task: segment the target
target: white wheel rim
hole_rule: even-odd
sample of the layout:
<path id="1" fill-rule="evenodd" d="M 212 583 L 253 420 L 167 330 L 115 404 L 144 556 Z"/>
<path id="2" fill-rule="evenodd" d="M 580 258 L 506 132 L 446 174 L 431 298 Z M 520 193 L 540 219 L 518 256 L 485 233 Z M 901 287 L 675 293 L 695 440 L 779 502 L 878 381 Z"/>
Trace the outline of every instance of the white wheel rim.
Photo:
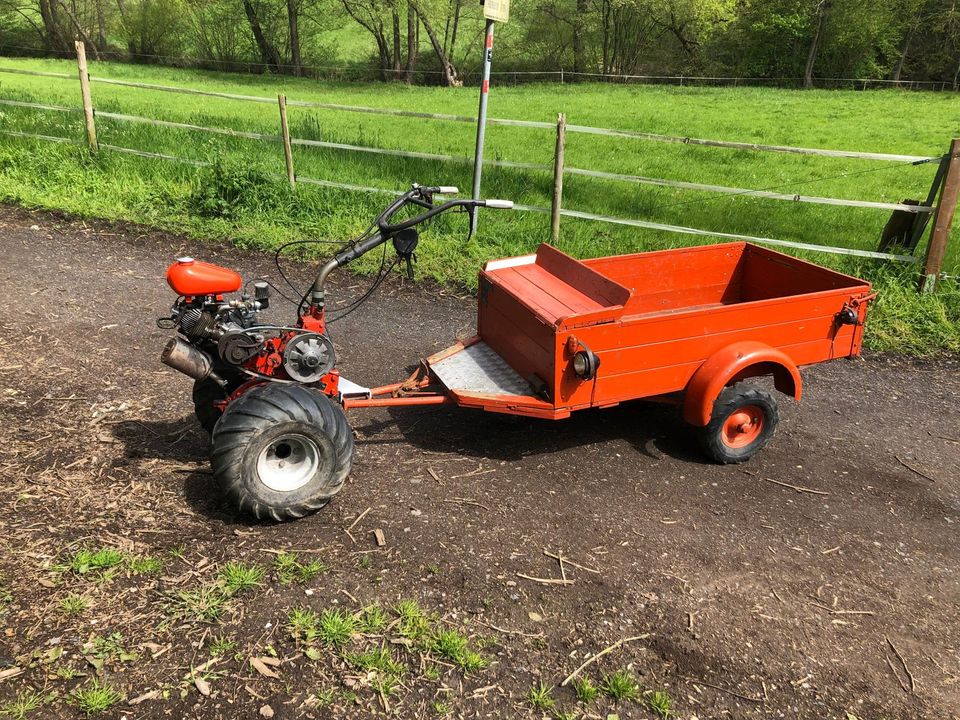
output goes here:
<path id="1" fill-rule="evenodd" d="M 320 450 L 316 443 L 307 436 L 296 434 L 287 434 L 274 439 L 261 451 L 257 460 L 257 472 L 260 482 L 270 489 L 279 492 L 291 492 L 307 484 L 315 475 L 320 463 Z"/>

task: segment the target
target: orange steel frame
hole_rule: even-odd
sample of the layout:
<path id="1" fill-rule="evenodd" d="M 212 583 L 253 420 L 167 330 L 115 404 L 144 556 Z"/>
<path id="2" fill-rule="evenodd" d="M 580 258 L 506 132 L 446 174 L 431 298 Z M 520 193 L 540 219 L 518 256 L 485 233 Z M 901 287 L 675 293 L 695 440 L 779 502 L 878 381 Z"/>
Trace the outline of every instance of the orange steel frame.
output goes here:
<path id="1" fill-rule="evenodd" d="M 450 404 L 512 414 L 561 419 L 578 409 L 611 407 L 625 401 L 642 398 L 682 404 L 685 419 L 696 426 L 708 424 L 714 400 L 725 386 L 751 375 L 773 375 L 779 390 L 799 400 L 802 390 L 799 367 L 860 353 L 868 303 L 873 297 L 869 283 L 772 250 L 745 243 L 731 243 L 577 261 L 550 246 L 542 244 L 535 255 L 489 262 L 480 274 L 477 335 L 426 359 L 408 381 L 373 389 L 369 398 L 345 398 L 345 408 Z M 542 396 L 491 395 L 442 387 L 430 373 L 430 366 L 483 340 L 523 377 L 546 389 Z M 584 381 L 573 372 L 573 354 L 587 348 L 601 359 L 597 377 Z M 839 321 L 843 310 L 856 319 L 855 325 Z"/>

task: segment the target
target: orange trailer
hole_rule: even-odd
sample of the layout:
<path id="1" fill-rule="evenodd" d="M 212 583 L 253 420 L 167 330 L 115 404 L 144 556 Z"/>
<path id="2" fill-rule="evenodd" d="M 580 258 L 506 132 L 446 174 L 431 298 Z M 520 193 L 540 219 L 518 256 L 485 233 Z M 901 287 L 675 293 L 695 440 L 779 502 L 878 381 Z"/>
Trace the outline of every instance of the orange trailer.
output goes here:
<path id="1" fill-rule="evenodd" d="M 757 376 L 772 376 L 777 391 L 801 399 L 801 366 L 859 354 L 871 291 L 869 283 L 757 246 L 741 243 L 688 248 L 579 261 L 544 244 L 534 254 L 488 262 L 479 275 L 477 335 L 421 361 L 418 371 L 404 382 L 369 390 L 341 377 L 327 326 L 359 307 L 400 260 L 412 279 L 419 225 L 443 213 L 512 207 L 509 201 L 466 199 L 434 203 L 435 195 L 455 193 L 455 188 L 412 186 L 379 215 L 364 233 L 349 241 L 320 266 L 312 285 L 300 295 L 296 326 L 264 324 L 259 315 L 270 303 L 269 282 L 255 282 L 253 296 L 226 297 L 244 287 L 239 274 L 185 257 L 169 267 L 167 280 L 179 297 L 160 325 L 179 332 L 165 347 L 161 360 L 194 379 L 193 399 L 198 419 L 211 434 L 211 463 L 219 485 L 236 506 L 261 518 L 292 520 L 324 506 L 341 488 L 352 464 L 353 440 L 345 408 L 446 404 L 558 421 L 581 409 L 613 407 L 625 401 L 646 399 L 680 406 L 685 421 L 695 427 L 706 455 L 719 463 L 744 462 L 771 439 L 779 420 L 776 398 L 760 386 L 740 381 Z M 331 272 L 390 242 L 398 257 L 356 301 L 327 312 L 325 283 Z M 421 214 L 396 221 L 413 207 Z"/>
<path id="2" fill-rule="evenodd" d="M 756 245 L 732 243 L 578 261 L 545 243 L 534 254 L 488 262 L 479 275 L 477 335 L 428 358 L 408 382 L 342 398 L 344 407 L 448 403 L 476 409 L 558 420 L 579 409 L 612 407 L 629 400 L 646 399 L 680 405 L 685 420 L 698 429 L 706 453 L 717 462 L 743 462 L 761 449 L 771 436 L 778 421 L 776 402 L 768 392 L 739 382 L 754 376 L 772 376 L 778 391 L 799 400 L 803 391 L 799 367 L 860 353 L 868 302 L 873 296 L 867 282 Z"/>

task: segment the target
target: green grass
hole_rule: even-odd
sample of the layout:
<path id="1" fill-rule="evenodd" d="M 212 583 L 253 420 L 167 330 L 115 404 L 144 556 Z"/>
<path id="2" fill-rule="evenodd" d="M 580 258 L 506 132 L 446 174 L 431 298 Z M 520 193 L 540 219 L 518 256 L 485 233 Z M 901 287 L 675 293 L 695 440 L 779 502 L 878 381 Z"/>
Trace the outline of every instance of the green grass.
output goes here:
<path id="1" fill-rule="evenodd" d="M 12 720 L 24 720 L 32 713 L 40 708 L 45 703 L 46 699 L 43 695 L 33 690 L 25 690 L 18 693 L 15 698 L 0 705 L 0 717 L 9 718 Z"/>
<path id="2" fill-rule="evenodd" d="M 161 572 L 164 566 L 163 560 L 157 557 L 156 556 L 136 556 L 128 558 L 127 562 L 127 566 L 133 574 L 153 574 Z"/>
<path id="3" fill-rule="evenodd" d="M 673 715 L 671 698 L 665 691 L 653 691 L 645 695 L 645 701 L 650 710 L 656 715 L 661 718 L 668 718 Z"/>
<path id="4" fill-rule="evenodd" d="M 592 703 L 597 698 L 599 691 L 595 684 L 587 677 L 575 679 L 572 684 L 575 693 L 579 701 L 586 704 Z"/>
<path id="5" fill-rule="evenodd" d="M 229 654 L 236 649 L 236 641 L 225 635 L 221 635 L 214 638 L 210 643 L 208 647 L 209 654 L 213 657 L 221 657 Z"/>
<path id="6" fill-rule="evenodd" d="M 631 673 L 626 670 L 618 670 L 604 676 L 599 687 L 602 692 L 612 700 L 618 703 L 636 698 L 639 693 L 639 688 Z"/>
<path id="7" fill-rule="evenodd" d="M 340 610 L 327 610 L 320 614 L 317 632 L 318 637 L 326 644 L 337 647 L 341 647 L 345 645 L 357 630 L 357 622 L 354 617 Z"/>
<path id="8" fill-rule="evenodd" d="M 555 707 L 556 701 L 552 695 L 552 688 L 545 685 L 542 682 L 530 688 L 527 697 L 528 704 L 535 709 L 546 711 Z"/>
<path id="9" fill-rule="evenodd" d="M 359 623 L 355 617 L 340 610 L 326 610 L 319 614 L 309 609 L 295 608 L 288 615 L 288 627 L 293 638 L 302 645 L 309 646 L 318 640 L 324 644 L 338 648 L 342 648 L 359 629 Z"/>
<path id="10" fill-rule="evenodd" d="M 104 712 L 118 703 L 123 699 L 123 695 L 111 686 L 95 678 L 86 686 L 75 690 L 70 696 L 71 703 L 81 712 L 89 716 Z"/>
<path id="11" fill-rule="evenodd" d="M 70 593 L 61 599 L 58 604 L 58 608 L 61 613 L 70 616 L 75 616 L 83 614 L 89 608 L 90 604 L 89 599 L 74 593 Z"/>
<path id="12" fill-rule="evenodd" d="M 279 145 L 99 118 L 100 142 L 208 161 L 223 160 L 216 171 L 104 152 L 90 159 L 82 148 L 0 137 L 0 198 L 32 206 L 62 209 L 86 217 L 127 219 L 202 237 L 228 237 L 243 246 L 267 249 L 295 238 L 346 239 L 363 228 L 388 198 L 300 184 L 295 194 L 269 176 L 284 172 Z M 658 133 L 760 143 L 926 155 L 940 155 L 960 127 L 960 104 L 949 94 L 898 92 L 797 91 L 759 88 L 693 88 L 581 84 L 497 88 L 491 100 L 491 116 L 554 122 L 557 112 L 564 111 L 570 123 Z M 891 202 L 925 197 L 934 167 L 709 148 L 568 133 L 567 166 L 712 184 Z M 875 249 L 888 212 L 735 197 L 569 176 L 565 182 L 565 207 L 623 217 L 804 242 Z M 475 112 L 476 88 L 444 89 L 381 83 L 345 84 L 94 62 L 92 75 L 269 97 L 283 90 L 293 99 L 471 115 Z M 960 288 L 951 280 L 937 296 L 920 298 L 913 291 L 917 269 L 805 252 L 806 257 L 872 279 L 881 291 L 866 340 L 871 348 L 926 354 L 942 349 L 960 352 Z M 478 237 L 466 244 L 463 218 L 435 221 L 418 249 L 419 274 L 462 287 L 475 287 L 477 267 L 488 258 L 527 253 L 550 235 L 545 215 L 492 211 L 483 214 Z M 475 129 L 469 124 L 290 107 L 290 123 L 295 137 L 470 157 Z M 98 109 L 184 122 L 277 134 L 277 112 L 273 103 L 246 103 L 93 83 L 94 101 Z M 297 146 L 294 151 L 298 175 L 399 190 L 412 181 L 470 186 L 470 166 Z M 706 242 L 710 240 L 565 218 L 560 249 L 586 257 Z M 550 131 L 494 126 L 488 132 L 487 158 L 550 164 L 555 140 Z M 526 205 L 549 206 L 551 173 L 487 167 L 484 176 L 484 196 L 506 196 Z M 75 81 L 0 74 L 0 97 L 77 106 Z M 74 138 L 84 136 L 80 115 L 2 107 L 3 127 Z M 64 61 L 3 58 L 1 66 L 75 73 L 75 67 Z M 948 273 L 959 273 L 960 243 L 954 241 L 948 255 Z"/>
<path id="13" fill-rule="evenodd" d="M 430 632 L 430 622 L 428 616 L 416 601 L 407 599 L 399 602 L 394 609 L 399 619 L 397 627 L 398 633 L 403 637 L 415 641 L 421 640 Z"/>
<path id="14" fill-rule="evenodd" d="M 359 630 L 364 633 L 371 634 L 375 634 L 384 630 L 390 620 L 387 615 L 379 605 L 372 605 L 363 609 L 360 614 L 359 621 Z"/>
<path id="15" fill-rule="evenodd" d="M 452 663 L 466 673 L 482 669 L 488 665 L 487 661 L 478 653 L 470 649 L 468 638 L 463 634 L 455 630 L 449 629 L 436 632 L 431 636 L 427 647 L 436 655 Z"/>
<path id="16" fill-rule="evenodd" d="M 130 554 L 111 547 L 104 547 L 99 549 L 81 548 L 68 558 L 65 565 L 57 566 L 61 570 L 68 570 L 78 575 L 84 576 L 89 575 L 108 581 L 120 569 L 125 568 L 134 575 L 159 573 L 163 568 L 163 561 L 155 556 Z"/>
<path id="17" fill-rule="evenodd" d="M 229 595 L 234 595 L 261 585 L 265 575 L 265 570 L 256 564 L 248 566 L 238 562 L 229 562 L 220 570 L 219 578 L 224 588 Z"/>
<path id="18" fill-rule="evenodd" d="M 211 623 L 218 621 L 226 611 L 229 598 L 219 584 L 213 583 L 205 583 L 196 588 L 175 591 L 169 595 L 169 611 L 176 617 Z"/>
<path id="19" fill-rule="evenodd" d="M 69 567 L 75 573 L 81 575 L 94 571 L 105 570 L 121 565 L 125 560 L 125 555 L 116 549 L 110 548 L 103 548 L 98 550 L 82 549 L 75 553 L 69 560 Z"/>
<path id="20" fill-rule="evenodd" d="M 311 580 L 327 570 L 326 566 L 321 560 L 315 560 L 305 563 L 301 562 L 296 553 L 284 552 L 275 557 L 274 566 L 278 581 L 282 584 L 288 584 L 296 582 L 303 583 Z"/>

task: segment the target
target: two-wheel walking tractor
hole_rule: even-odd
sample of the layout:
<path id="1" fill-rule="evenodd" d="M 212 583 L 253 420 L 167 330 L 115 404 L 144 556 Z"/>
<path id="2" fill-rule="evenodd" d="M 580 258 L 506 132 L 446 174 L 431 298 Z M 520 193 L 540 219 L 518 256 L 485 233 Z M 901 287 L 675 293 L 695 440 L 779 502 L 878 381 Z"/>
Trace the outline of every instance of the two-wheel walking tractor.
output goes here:
<path id="1" fill-rule="evenodd" d="M 301 300 L 295 325 L 263 325 L 257 316 L 269 303 L 269 285 L 257 281 L 253 295 L 227 296 L 242 291 L 242 278 L 233 271 L 183 257 L 169 267 L 166 280 L 178 295 L 170 316 L 157 323 L 180 333 L 163 349 L 162 362 L 194 378 L 195 415 L 210 434 L 213 473 L 232 505 L 261 519 L 296 519 L 324 506 L 341 488 L 350 470 L 354 444 L 345 411 L 354 408 L 448 405 L 530 417 L 532 422 L 564 419 L 577 410 L 610 408 L 632 400 L 645 399 L 678 406 L 686 422 L 694 428 L 706 457 L 721 464 L 747 461 L 771 440 L 779 420 L 775 396 L 747 379 L 771 375 L 777 392 L 801 399 L 800 367 L 860 353 L 871 287 L 864 281 L 751 244 L 733 243 L 599 258 L 579 261 L 544 243 L 533 254 L 488 262 L 479 274 L 477 335 L 421 361 L 418 370 L 404 381 L 383 387 L 365 388 L 340 377 L 333 344 L 327 335 L 326 281 L 332 271 L 389 242 L 409 267 L 418 241 L 417 226 L 449 210 L 471 214 L 479 207 L 510 208 L 509 201 L 437 200 L 457 189 L 415 186 L 390 205 L 362 236 L 343 245 L 322 267 Z"/>

